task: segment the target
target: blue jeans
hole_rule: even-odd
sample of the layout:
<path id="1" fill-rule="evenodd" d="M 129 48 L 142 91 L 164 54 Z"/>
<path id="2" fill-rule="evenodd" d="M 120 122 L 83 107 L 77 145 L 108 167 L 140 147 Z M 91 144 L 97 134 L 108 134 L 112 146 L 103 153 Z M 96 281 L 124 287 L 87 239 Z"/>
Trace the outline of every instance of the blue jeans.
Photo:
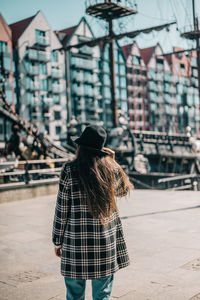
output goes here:
<path id="1" fill-rule="evenodd" d="M 97 279 L 93 279 L 91 280 L 92 286 L 92 292 L 93 300 L 109 300 L 110 294 L 111 294 L 114 277 L 114 275 L 113 275 L 106 277 Z M 74 279 L 66 277 L 64 277 L 67 293 L 66 299 L 69 300 L 84 300 L 85 296 L 86 280 L 82 279 Z"/>

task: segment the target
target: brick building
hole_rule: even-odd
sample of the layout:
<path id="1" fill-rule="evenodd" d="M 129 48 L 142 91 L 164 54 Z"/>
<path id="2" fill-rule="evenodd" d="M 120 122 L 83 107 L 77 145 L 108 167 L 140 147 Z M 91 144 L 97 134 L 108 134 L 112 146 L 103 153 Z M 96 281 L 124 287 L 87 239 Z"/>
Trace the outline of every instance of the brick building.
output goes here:
<path id="1" fill-rule="evenodd" d="M 128 101 L 129 123 L 131 129 L 148 130 L 149 128 L 149 106 L 147 90 L 147 79 L 146 81 L 147 73 L 147 68 L 143 59 L 141 55 L 140 50 L 136 42 L 122 47 L 123 52 L 126 59 L 126 71 L 127 81 Z"/>

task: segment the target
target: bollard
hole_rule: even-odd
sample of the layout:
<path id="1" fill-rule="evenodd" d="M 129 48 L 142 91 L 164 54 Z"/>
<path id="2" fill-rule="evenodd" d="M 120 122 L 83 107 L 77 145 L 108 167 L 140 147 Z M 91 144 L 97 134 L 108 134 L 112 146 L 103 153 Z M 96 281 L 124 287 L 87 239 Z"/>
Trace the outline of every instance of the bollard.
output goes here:
<path id="1" fill-rule="evenodd" d="M 194 191 L 198 191 L 198 182 L 197 181 L 193 181 L 193 189 Z"/>
<path id="2" fill-rule="evenodd" d="M 28 162 L 26 162 L 25 167 L 25 176 L 24 174 L 25 184 L 27 184 L 28 185 L 30 181 L 30 176 L 28 170 L 29 166 Z"/>

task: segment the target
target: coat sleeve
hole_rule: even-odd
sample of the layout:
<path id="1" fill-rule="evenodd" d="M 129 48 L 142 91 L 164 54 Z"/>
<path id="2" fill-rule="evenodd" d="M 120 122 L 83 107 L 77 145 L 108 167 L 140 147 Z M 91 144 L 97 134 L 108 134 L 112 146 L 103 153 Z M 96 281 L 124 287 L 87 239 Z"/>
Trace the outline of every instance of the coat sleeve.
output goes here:
<path id="1" fill-rule="evenodd" d="M 55 246 L 57 246 L 62 245 L 63 241 L 64 234 L 67 222 L 67 215 L 69 207 L 69 193 L 68 189 L 69 185 L 68 174 L 67 174 L 65 166 L 62 169 L 60 177 L 58 194 L 57 195 L 57 200 L 55 210 L 53 225 L 52 238 L 52 240 Z"/>
<path id="2" fill-rule="evenodd" d="M 116 197 L 122 197 L 127 195 L 128 191 L 128 187 L 124 185 L 124 182 L 121 174 L 119 170 L 117 169 L 115 172 L 116 183 L 115 194 Z"/>

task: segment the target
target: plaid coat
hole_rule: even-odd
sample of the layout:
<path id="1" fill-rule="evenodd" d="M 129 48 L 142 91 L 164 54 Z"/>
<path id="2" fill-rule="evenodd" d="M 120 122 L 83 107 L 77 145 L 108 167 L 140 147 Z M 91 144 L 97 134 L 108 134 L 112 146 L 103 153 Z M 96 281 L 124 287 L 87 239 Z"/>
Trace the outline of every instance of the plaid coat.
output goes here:
<path id="1" fill-rule="evenodd" d="M 77 279 L 90 279 L 106 277 L 120 269 L 126 267 L 129 263 L 129 259 L 123 233 L 121 221 L 117 212 L 113 212 L 109 221 L 102 225 L 100 221 L 93 218 L 88 209 L 86 202 L 86 194 L 80 187 L 78 173 L 75 160 L 73 162 L 65 164 L 61 172 L 60 180 L 54 219 L 52 237 L 53 243 L 57 246 L 62 245 L 61 270 L 61 275 Z M 121 176 L 118 171 L 116 178 L 116 185 L 117 187 L 116 196 L 125 196 L 127 193 L 123 186 Z"/>

